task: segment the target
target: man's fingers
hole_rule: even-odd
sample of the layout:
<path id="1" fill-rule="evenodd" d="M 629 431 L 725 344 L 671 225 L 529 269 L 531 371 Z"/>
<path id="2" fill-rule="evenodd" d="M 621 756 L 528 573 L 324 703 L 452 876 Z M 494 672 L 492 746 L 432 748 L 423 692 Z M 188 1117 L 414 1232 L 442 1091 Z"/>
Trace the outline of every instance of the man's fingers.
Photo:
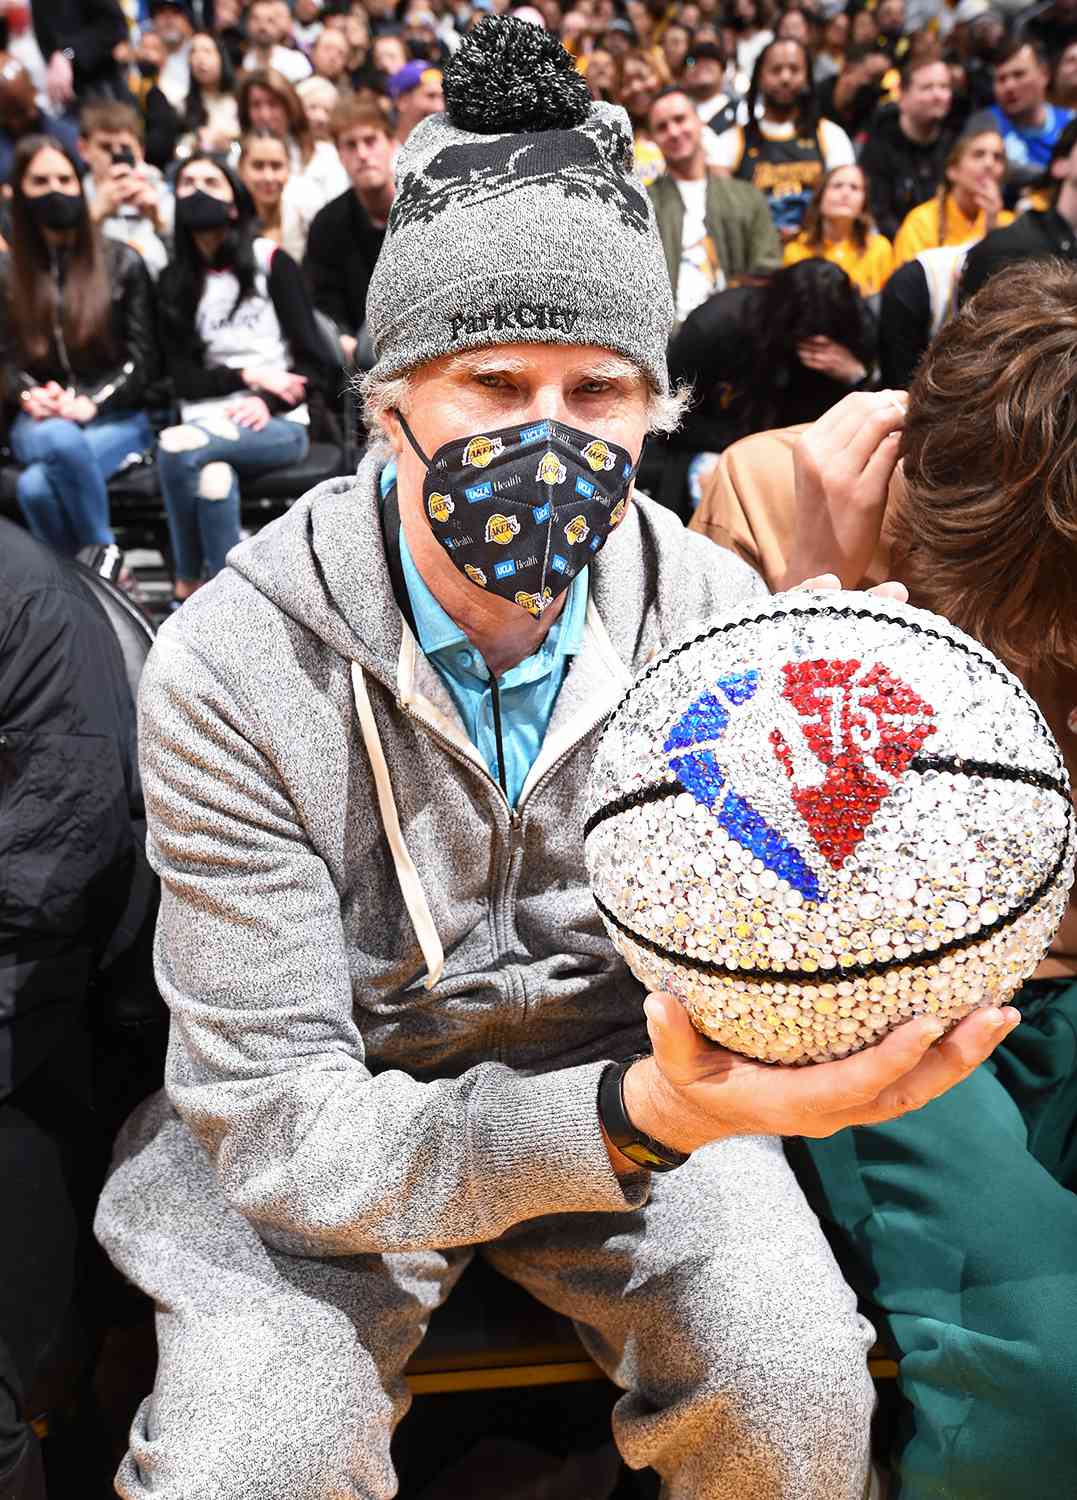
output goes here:
<path id="1" fill-rule="evenodd" d="M 875 493 L 885 493 L 898 461 L 904 419 L 903 415 L 880 440 L 868 459 L 863 470 L 863 486 Z"/>
<path id="2" fill-rule="evenodd" d="M 1012 1012 L 989 1008 L 973 1012 L 936 1045 L 929 1049 L 912 1071 L 882 1092 L 871 1112 L 871 1122 L 882 1122 L 923 1107 L 968 1077 L 991 1053 L 1017 1023 Z"/>
<path id="3" fill-rule="evenodd" d="M 908 602 L 909 596 L 908 590 L 904 584 L 896 580 L 891 580 L 874 586 L 867 590 L 868 594 L 877 597 L 890 599 L 902 603 Z"/>
<path id="4" fill-rule="evenodd" d="M 695 1027 L 681 1002 L 670 993 L 658 992 L 647 996 L 644 1006 L 649 1036 L 654 1054 L 665 1074 L 672 1079 L 693 1079 L 701 1065 L 705 1065 L 708 1053 L 715 1047 Z"/>
<path id="5" fill-rule="evenodd" d="M 804 1110 L 820 1116 L 864 1117 L 876 1104 L 882 1094 L 911 1072 L 920 1062 L 926 1051 L 943 1033 L 943 1026 L 933 1017 L 920 1017 L 897 1027 L 880 1042 L 850 1057 L 797 1070 L 797 1081 L 803 1092 L 801 1101 Z"/>
<path id="6" fill-rule="evenodd" d="M 824 455 L 828 457 L 846 446 L 860 429 L 867 414 L 880 407 L 880 397 L 884 395 L 888 397 L 894 393 L 877 393 L 855 392 L 847 395 L 829 409 L 802 435 L 800 442 L 810 449 L 814 439 L 819 439 Z"/>
<path id="7" fill-rule="evenodd" d="M 840 590 L 842 586 L 840 577 L 833 572 L 808 578 L 797 584 L 792 591 L 807 590 L 825 591 Z"/>
<path id="8" fill-rule="evenodd" d="M 806 459 L 836 492 L 862 481 L 865 470 L 882 443 L 891 433 L 900 431 L 904 423 L 904 408 L 892 393 L 855 393 L 844 398 L 799 439 L 802 461 Z M 826 427 L 827 418 L 848 404 L 848 408 L 838 421 Z M 896 459 L 896 448 L 887 456 L 892 466 Z"/>

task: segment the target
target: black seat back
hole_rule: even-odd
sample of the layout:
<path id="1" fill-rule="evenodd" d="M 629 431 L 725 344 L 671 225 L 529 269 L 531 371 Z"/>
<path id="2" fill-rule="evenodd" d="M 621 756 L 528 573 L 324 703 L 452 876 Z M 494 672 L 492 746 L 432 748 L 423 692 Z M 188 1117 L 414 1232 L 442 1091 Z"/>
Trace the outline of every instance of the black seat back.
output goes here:
<path id="1" fill-rule="evenodd" d="M 114 560 L 109 555 L 117 548 L 84 548 L 73 565 L 107 615 L 119 642 L 132 697 L 136 702 L 141 673 L 153 643 L 155 631 L 151 620 L 108 575 Z"/>

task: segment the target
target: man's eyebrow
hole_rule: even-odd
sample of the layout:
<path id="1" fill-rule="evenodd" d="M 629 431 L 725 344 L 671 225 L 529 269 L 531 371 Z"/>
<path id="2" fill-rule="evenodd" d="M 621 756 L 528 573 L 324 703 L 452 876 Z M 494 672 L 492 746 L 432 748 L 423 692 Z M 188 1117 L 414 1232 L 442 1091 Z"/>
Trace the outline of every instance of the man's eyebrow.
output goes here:
<path id="1" fill-rule="evenodd" d="M 525 357 L 498 350 L 463 352 L 451 358 L 445 368 L 447 374 L 468 376 L 493 373 L 522 374 L 527 372 L 529 364 Z M 566 373 L 571 379 L 604 379 L 618 381 L 635 381 L 643 379 L 642 373 L 629 359 L 613 354 L 581 359 L 579 364 L 571 367 Z"/>
<path id="2" fill-rule="evenodd" d="M 622 380 L 635 381 L 644 378 L 638 367 L 632 361 L 620 356 L 611 354 L 583 361 L 569 373 L 579 377 L 593 379 Z"/>
<path id="3" fill-rule="evenodd" d="M 468 375 L 492 373 L 525 373 L 528 367 L 528 361 L 524 357 L 492 350 L 484 351 L 463 352 L 450 359 L 445 368 L 448 375 Z"/>

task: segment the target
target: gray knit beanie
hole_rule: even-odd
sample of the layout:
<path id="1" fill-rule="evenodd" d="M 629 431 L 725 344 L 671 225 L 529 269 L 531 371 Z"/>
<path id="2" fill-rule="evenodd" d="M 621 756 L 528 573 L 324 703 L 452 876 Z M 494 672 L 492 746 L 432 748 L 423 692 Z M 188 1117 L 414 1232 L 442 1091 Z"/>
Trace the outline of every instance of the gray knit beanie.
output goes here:
<path id="1" fill-rule="evenodd" d="M 397 193 L 367 297 L 368 326 L 377 360 L 372 376 L 388 379 L 445 354 L 494 344 L 537 342 L 596 346 L 621 352 L 639 365 L 660 392 L 668 392 L 666 347 L 674 316 L 668 275 L 649 197 L 633 175 L 633 140 L 627 115 L 619 107 L 592 102 L 585 83 L 555 36 L 513 18 L 487 18 L 467 36 L 443 75 L 447 113 L 429 117 L 412 131 L 397 160 Z"/>

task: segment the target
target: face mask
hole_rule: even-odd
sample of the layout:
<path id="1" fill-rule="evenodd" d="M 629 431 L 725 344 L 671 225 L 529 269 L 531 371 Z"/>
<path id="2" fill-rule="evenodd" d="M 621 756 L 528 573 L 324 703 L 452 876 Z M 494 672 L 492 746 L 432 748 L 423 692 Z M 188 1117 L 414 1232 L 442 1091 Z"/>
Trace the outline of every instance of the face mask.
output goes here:
<path id="1" fill-rule="evenodd" d="M 629 489 L 635 470 L 628 452 L 593 436 L 548 420 L 459 439 L 441 446 L 430 460 L 422 452 L 403 417 L 399 417 L 404 433 L 426 468 L 422 502 L 431 530 L 454 564 L 472 583 L 539 616 L 599 551 L 625 513 Z"/>
<path id="2" fill-rule="evenodd" d="M 216 198 L 200 189 L 196 189 L 191 194 L 175 199 L 175 218 L 177 223 L 191 234 L 223 228 L 229 223 L 233 207 L 231 203 Z"/>
<path id="3" fill-rule="evenodd" d="M 81 194 L 69 194 L 53 191 L 37 197 L 31 197 L 26 199 L 31 215 L 40 226 L 56 231 L 70 230 L 79 222 L 83 213 L 83 200 Z"/>

